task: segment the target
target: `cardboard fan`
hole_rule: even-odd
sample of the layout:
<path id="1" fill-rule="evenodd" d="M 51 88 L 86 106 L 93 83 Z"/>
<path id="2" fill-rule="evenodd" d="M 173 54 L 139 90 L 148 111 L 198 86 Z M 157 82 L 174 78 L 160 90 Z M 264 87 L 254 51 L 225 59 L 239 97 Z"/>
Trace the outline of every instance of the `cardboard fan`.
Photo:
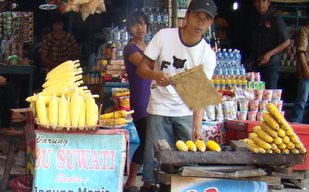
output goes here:
<path id="1" fill-rule="evenodd" d="M 178 94 L 182 99 L 187 106 L 192 110 L 196 110 L 204 108 L 210 105 L 218 104 L 222 102 L 222 97 L 213 86 L 211 82 L 207 77 L 203 69 L 202 65 L 197 66 L 186 71 L 180 73 L 170 78 L 175 89 Z"/>

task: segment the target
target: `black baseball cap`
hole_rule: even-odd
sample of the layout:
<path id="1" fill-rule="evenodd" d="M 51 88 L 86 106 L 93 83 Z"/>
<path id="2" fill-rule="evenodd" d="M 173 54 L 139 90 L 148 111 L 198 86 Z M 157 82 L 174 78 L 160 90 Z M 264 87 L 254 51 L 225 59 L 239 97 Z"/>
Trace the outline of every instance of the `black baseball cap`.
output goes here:
<path id="1" fill-rule="evenodd" d="M 217 14 L 217 7 L 213 0 L 191 0 L 191 1 L 188 7 L 188 11 L 193 12 L 205 12 L 210 15 L 210 16 L 213 20 Z"/>

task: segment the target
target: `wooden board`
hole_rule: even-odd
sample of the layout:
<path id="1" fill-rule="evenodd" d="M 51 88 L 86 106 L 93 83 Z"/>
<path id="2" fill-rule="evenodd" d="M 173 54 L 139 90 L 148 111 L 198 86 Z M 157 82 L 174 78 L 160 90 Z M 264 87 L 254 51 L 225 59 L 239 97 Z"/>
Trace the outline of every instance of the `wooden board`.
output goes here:
<path id="1" fill-rule="evenodd" d="M 248 165 L 246 164 L 257 165 L 266 165 L 278 167 L 291 167 L 296 164 L 300 164 L 304 163 L 306 158 L 306 154 L 267 154 L 255 153 L 239 151 L 227 151 L 215 152 L 207 151 L 202 153 L 200 152 L 192 152 L 170 151 L 156 151 L 155 156 L 160 164 L 220 164 L 224 164 L 231 165 L 242 164 Z"/>
<path id="2" fill-rule="evenodd" d="M 182 99 L 187 106 L 192 110 L 196 110 L 204 108 L 210 105 L 214 105 L 222 102 L 222 97 L 218 92 L 213 86 L 211 82 L 207 77 L 203 69 L 202 65 L 198 66 L 190 69 L 184 72 L 180 73 L 170 78 L 175 89 L 178 94 Z"/>

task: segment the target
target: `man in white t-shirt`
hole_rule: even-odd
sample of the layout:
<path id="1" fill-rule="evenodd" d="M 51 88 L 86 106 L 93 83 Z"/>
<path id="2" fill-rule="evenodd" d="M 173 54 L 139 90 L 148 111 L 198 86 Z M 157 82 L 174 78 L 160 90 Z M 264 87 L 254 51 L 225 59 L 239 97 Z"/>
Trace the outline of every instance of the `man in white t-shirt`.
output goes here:
<path id="1" fill-rule="evenodd" d="M 212 24 L 217 12 L 217 8 L 213 0 L 191 0 L 185 17 L 186 21 L 186 25 L 181 28 L 172 28 L 160 30 L 151 41 L 144 52 L 144 56 L 141 62 L 138 66 L 138 74 L 143 78 L 152 80 L 151 93 L 147 110 L 149 114 L 147 121 L 146 142 L 144 159 L 143 176 L 144 185 L 141 188 L 141 192 L 156 191 L 155 180 L 153 170 L 157 164 L 154 158 L 153 144 L 160 139 L 164 139 L 173 147 L 178 139 L 185 141 L 191 139 L 195 140 L 203 137 L 201 132 L 203 112 L 203 109 L 192 111 L 188 108 L 173 88 L 170 81 L 170 77 L 174 75 L 199 65 L 203 65 L 207 77 L 211 80 L 216 64 L 216 58 L 215 53 L 203 37 L 205 33 Z"/>

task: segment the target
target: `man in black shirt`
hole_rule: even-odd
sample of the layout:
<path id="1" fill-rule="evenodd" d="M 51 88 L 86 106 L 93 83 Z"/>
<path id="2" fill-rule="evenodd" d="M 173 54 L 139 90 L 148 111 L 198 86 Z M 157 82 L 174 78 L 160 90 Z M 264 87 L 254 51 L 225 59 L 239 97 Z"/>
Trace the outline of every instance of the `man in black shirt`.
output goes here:
<path id="1" fill-rule="evenodd" d="M 290 41 L 287 29 L 285 24 L 282 18 L 274 13 L 270 8 L 271 0 L 254 0 L 254 4 L 259 14 L 258 15 L 255 21 L 255 26 L 253 32 L 253 53 L 255 61 L 255 70 L 260 72 L 262 81 L 265 81 L 266 87 L 268 89 L 276 89 L 280 71 L 281 61 L 281 55 L 282 51 L 290 45 Z"/>

